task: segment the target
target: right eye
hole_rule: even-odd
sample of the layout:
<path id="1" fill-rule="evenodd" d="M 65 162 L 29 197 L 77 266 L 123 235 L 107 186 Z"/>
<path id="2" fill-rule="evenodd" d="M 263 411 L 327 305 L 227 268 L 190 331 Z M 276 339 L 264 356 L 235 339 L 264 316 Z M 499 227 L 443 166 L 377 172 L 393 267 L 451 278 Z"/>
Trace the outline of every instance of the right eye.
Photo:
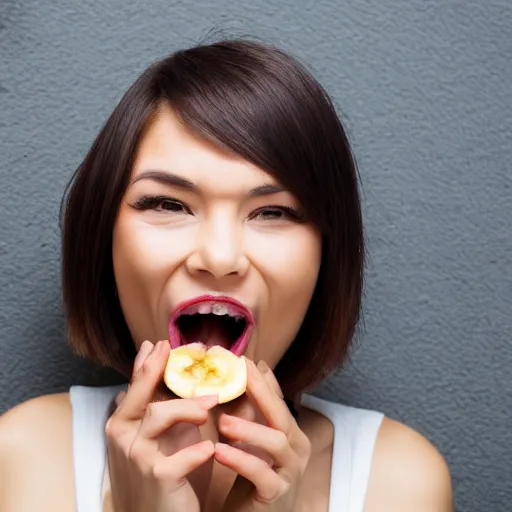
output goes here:
<path id="1" fill-rule="evenodd" d="M 134 204 L 131 205 L 136 209 L 141 210 L 153 210 L 159 212 L 179 213 L 191 214 L 190 209 L 185 204 L 178 200 L 167 196 L 150 196 L 147 195 L 138 197 Z"/>

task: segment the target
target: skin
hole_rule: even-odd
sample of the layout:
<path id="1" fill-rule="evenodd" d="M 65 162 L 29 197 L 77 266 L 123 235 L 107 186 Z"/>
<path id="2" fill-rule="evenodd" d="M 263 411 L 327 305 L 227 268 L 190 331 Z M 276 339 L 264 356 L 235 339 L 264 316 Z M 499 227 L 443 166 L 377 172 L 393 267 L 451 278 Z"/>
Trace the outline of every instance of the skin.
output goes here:
<path id="1" fill-rule="evenodd" d="M 275 367 L 297 333 L 314 291 L 321 260 L 321 235 L 312 224 L 296 220 L 286 209 L 292 209 L 300 215 L 300 205 L 291 193 L 281 188 L 274 178 L 249 163 L 194 136 L 167 108 L 153 122 L 140 145 L 128 188 L 122 202 L 113 235 L 113 262 L 119 299 L 135 343 L 139 347 L 145 339 L 166 339 L 170 316 L 179 304 L 201 295 L 224 294 L 239 300 L 251 311 L 254 321 L 254 330 L 245 354 L 249 362 L 248 392 L 255 400 L 215 408 L 200 428 L 197 439 L 211 441 L 210 447 L 215 453 L 209 493 L 204 499 L 212 510 L 218 510 L 221 502 L 227 498 L 238 474 L 251 465 L 253 478 L 263 478 L 257 497 L 268 501 L 271 497 L 277 510 L 290 510 L 297 497 L 288 492 L 284 499 L 293 502 L 285 508 L 276 501 L 276 493 L 283 493 L 284 482 L 257 457 L 219 442 L 219 436 L 229 436 L 236 427 L 240 433 L 255 434 L 261 443 L 252 439 L 251 444 L 268 453 L 268 447 L 260 445 L 264 440 L 277 438 L 279 429 L 270 429 L 262 422 L 284 426 L 292 419 L 284 403 L 276 394 L 260 396 L 263 380 L 251 361 L 265 361 L 269 367 Z M 299 428 L 297 436 L 303 439 L 297 450 L 308 454 L 303 462 L 288 445 L 290 465 L 286 464 L 282 471 L 297 472 L 298 465 L 306 467 L 309 456 L 309 441 Z M 140 199 L 149 196 L 162 198 L 149 209 L 140 209 Z M 204 497 L 207 479 L 203 474 L 194 490 L 198 496 Z M 170 176 L 190 182 L 187 187 L 169 182 Z M 287 418 L 275 419 L 272 412 L 284 408 Z M 167 453 L 174 453 L 178 448 L 171 441 Z M 134 432 L 132 443 L 138 438 Z"/>
<path id="2" fill-rule="evenodd" d="M 275 367 L 297 333 L 310 301 L 317 280 L 321 255 L 321 235 L 311 224 L 294 222 L 280 207 L 301 209 L 292 194 L 286 191 L 253 197 L 251 192 L 267 185 L 278 186 L 275 179 L 240 158 L 224 152 L 194 136 L 179 122 L 170 110 L 165 110 L 151 126 L 140 146 L 129 186 L 122 202 L 113 236 L 113 261 L 119 298 L 130 330 L 137 347 L 145 340 L 167 340 L 169 317 L 179 303 L 207 293 L 230 295 L 247 306 L 255 318 L 255 329 L 245 355 L 254 361 L 265 360 L 269 366 Z M 169 197 L 154 209 L 142 211 L 133 208 L 140 196 Z M 169 175 L 189 180 L 198 190 L 192 191 L 162 182 Z M 165 176 L 157 180 L 146 173 L 159 170 Z"/>
<path id="3" fill-rule="evenodd" d="M 121 305 L 137 348 L 140 349 L 127 395 L 118 397 L 116 410 L 105 428 L 109 444 L 109 467 L 104 476 L 104 511 L 137 510 L 133 505 L 140 498 L 145 504 L 148 496 L 178 506 L 180 499 L 187 503 L 187 510 L 327 511 L 332 461 L 333 427 L 328 419 L 303 407 L 296 422 L 284 403 L 273 370 L 299 329 L 313 292 L 320 263 L 321 237 L 310 223 L 298 222 L 274 207 L 301 209 L 295 198 L 286 190 L 256 196 L 250 190 L 279 185 L 270 175 L 196 137 L 180 124 L 169 109 L 162 111 L 142 140 L 112 236 L 114 269 Z M 155 346 L 155 341 L 167 339 L 167 318 L 180 302 L 207 293 L 230 295 L 247 305 L 255 319 L 255 330 L 246 351 L 249 387 L 243 398 L 222 406 L 215 406 L 215 399 L 174 400 L 161 388 L 161 379 L 169 350 L 168 342 Z M 74 510 L 71 421 L 72 418 L 68 394 L 47 395 L 21 404 L 0 418 L 0 510 Z M 437 450 L 422 436 L 405 426 L 385 417 L 376 443 L 364 512 L 447 512 L 453 510 L 449 470 Z M 134 207 L 141 196 L 156 195 L 174 197 L 144 211 Z M 141 482 L 144 467 L 151 467 L 155 478 L 143 480 L 148 491 L 143 501 L 137 485 L 124 486 L 118 482 Z M 169 183 L 165 176 L 174 175 L 194 183 L 194 190 Z M 180 435 L 173 434 L 180 425 L 187 425 Z M 251 443 L 252 451 L 236 443 Z M 146 172 L 160 171 L 159 178 Z M 187 486 L 177 486 L 186 477 Z M 188 474 L 176 474 L 176 467 Z"/>

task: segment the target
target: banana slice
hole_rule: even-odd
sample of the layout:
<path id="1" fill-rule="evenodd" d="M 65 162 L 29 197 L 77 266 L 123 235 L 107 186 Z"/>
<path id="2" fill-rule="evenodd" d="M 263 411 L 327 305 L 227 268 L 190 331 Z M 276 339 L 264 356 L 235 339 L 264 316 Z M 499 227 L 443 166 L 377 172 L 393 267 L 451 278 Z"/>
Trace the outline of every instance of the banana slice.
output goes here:
<path id="1" fill-rule="evenodd" d="M 189 398 L 213 394 L 219 395 L 219 403 L 230 402 L 245 392 L 247 383 L 247 370 L 245 360 L 220 346 L 213 346 L 209 348 L 201 343 L 193 343 L 171 350 L 164 374 L 164 382 L 171 391 L 181 398 Z"/>

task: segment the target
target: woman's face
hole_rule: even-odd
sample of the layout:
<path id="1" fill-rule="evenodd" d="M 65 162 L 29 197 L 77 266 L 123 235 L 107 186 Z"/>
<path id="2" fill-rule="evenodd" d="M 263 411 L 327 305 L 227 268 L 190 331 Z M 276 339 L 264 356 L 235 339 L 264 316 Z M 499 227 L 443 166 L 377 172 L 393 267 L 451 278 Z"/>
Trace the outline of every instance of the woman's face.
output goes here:
<path id="1" fill-rule="evenodd" d="M 191 300 L 206 295 L 231 297 L 245 306 L 252 316 L 254 326 L 243 354 L 256 361 L 263 359 L 272 367 L 276 365 L 292 342 L 303 320 L 316 284 L 321 258 L 321 235 L 311 224 L 297 220 L 294 211 L 301 215 L 300 206 L 292 194 L 281 188 L 274 178 L 241 158 L 220 150 L 210 143 L 195 136 L 180 123 L 170 109 L 165 109 L 154 121 L 141 142 L 132 171 L 130 182 L 122 201 L 113 234 L 113 265 L 121 307 L 137 348 L 147 339 L 153 342 L 169 338 L 168 326 L 171 316 Z M 212 331 L 216 330 L 210 325 L 194 333 Z"/>

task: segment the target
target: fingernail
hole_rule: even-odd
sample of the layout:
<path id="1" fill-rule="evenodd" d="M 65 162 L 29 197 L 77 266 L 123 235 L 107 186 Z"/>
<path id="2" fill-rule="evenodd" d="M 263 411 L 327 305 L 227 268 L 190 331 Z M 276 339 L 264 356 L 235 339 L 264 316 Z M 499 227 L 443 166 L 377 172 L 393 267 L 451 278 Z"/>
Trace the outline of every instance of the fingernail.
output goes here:
<path id="1" fill-rule="evenodd" d="M 258 368 L 262 374 L 264 374 L 268 372 L 270 368 L 264 360 L 260 360 L 257 365 Z"/>
<path id="2" fill-rule="evenodd" d="M 224 452 L 225 451 L 228 449 L 229 449 L 229 445 L 228 445 L 224 443 L 218 442 L 216 443 L 215 444 L 215 450 L 218 451 Z"/>
<path id="3" fill-rule="evenodd" d="M 218 404 L 218 395 L 208 395 L 200 397 L 199 396 L 199 401 L 201 405 L 207 408 L 211 408 Z"/>
<path id="4" fill-rule="evenodd" d="M 138 355 L 144 352 L 146 348 L 150 342 L 148 340 L 144 340 L 140 346 L 138 350 Z"/>
<path id="5" fill-rule="evenodd" d="M 222 413 L 220 417 L 219 418 L 219 426 L 222 422 L 223 425 L 231 425 L 236 423 L 238 418 L 235 416 L 230 415 L 226 413 Z"/>
<path id="6" fill-rule="evenodd" d="M 144 356 L 145 358 L 146 348 L 147 346 L 150 342 L 146 339 L 140 346 L 137 354 L 134 360 L 134 365 L 135 367 Z"/>
<path id="7" fill-rule="evenodd" d="M 214 443 L 211 440 L 201 441 L 202 448 L 206 451 L 210 453 L 215 451 L 215 447 Z"/>

